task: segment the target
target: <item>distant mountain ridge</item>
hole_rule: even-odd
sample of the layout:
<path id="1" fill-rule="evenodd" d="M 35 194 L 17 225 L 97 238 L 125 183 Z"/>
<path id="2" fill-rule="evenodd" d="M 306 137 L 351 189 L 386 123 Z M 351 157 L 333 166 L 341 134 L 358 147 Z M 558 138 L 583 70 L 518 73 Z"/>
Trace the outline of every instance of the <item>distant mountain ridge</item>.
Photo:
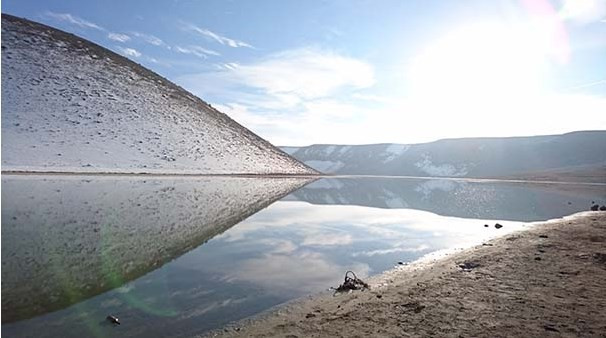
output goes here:
<path id="1" fill-rule="evenodd" d="M 74 35 L 28 20 L 2 13 L 2 171 L 170 173 L 218 174 L 312 174 L 316 172 L 280 150 L 185 90 L 147 69 L 109 50 Z"/>
<path id="2" fill-rule="evenodd" d="M 420 176 L 441 177 L 513 177 L 528 173 L 536 174 L 548 171 L 582 168 L 586 170 L 597 171 L 598 179 L 602 174 L 606 183 L 606 131 L 580 131 L 559 135 L 499 138 L 476 138 L 444 139 L 429 143 L 415 144 L 330 145 L 326 144 L 313 145 L 305 147 L 280 147 L 286 152 L 308 165 L 325 173 L 357 175 Z"/>

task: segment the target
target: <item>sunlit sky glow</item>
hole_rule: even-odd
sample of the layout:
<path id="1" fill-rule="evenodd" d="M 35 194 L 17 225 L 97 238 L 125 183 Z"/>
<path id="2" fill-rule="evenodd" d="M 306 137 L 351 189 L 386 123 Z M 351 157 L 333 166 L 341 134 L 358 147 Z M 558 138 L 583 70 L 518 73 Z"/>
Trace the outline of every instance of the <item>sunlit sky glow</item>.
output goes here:
<path id="1" fill-rule="evenodd" d="M 562 133 L 577 130 L 606 129 L 606 0 L 563 0 L 431 1 L 427 0 L 249 1 L 60 1 L 4 0 L 2 12 L 35 20 L 84 37 L 138 62 L 182 86 L 276 145 L 307 145 L 317 143 L 357 144 L 374 143 L 416 143 L 451 137 L 514 136 Z"/>

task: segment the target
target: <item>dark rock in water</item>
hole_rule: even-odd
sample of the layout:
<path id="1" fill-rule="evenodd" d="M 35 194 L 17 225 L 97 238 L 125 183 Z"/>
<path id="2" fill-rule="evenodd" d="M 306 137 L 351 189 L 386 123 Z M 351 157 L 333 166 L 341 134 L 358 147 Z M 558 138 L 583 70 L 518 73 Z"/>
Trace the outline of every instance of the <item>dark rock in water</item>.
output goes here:
<path id="1" fill-rule="evenodd" d="M 484 227 L 489 227 L 489 225 L 488 224 L 484 224 Z"/>
<path id="2" fill-rule="evenodd" d="M 399 265 L 404 265 L 404 262 L 400 261 L 396 263 Z"/>
<path id="3" fill-rule="evenodd" d="M 121 324 L 118 318 L 112 315 L 108 315 L 106 318 L 106 320 L 115 325 L 119 325 Z"/>
<path id="4" fill-rule="evenodd" d="M 496 223 L 495 226 L 496 229 L 499 229 L 503 227 L 504 226 L 498 223 Z"/>
<path id="5" fill-rule="evenodd" d="M 569 205 L 571 205 L 573 203 L 569 201 L 568 204 Z"/>
<path id="6" fill-rule="evenodd" d="M 606 205 L 604 205 L 600 207 L 599 210 L 602 211 L 606 211 Z"/>
<path id="7" fill-rule="evenodd" d="M 593 204 L 595 205 L 592 205 L 590 209 L 592 210 L 590 211 L 598 211 L 599 207 L 599 205 L 597 204 Z"/>

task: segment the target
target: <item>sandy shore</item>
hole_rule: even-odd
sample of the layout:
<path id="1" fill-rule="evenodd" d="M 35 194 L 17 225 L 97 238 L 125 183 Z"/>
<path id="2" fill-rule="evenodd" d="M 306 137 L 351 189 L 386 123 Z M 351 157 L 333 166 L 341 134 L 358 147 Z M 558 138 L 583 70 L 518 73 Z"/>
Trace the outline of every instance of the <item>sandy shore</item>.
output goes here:
<path id="1" fill-rule="evenodd" d="M 211 336 L 246 337 L 451 337 L 606 337 L 606 212 L 585 212 L 573 216 L 536 225 L 530 229 L 506 235 L 479 246 L 428 262 L 420 262 L 391 271 L 370 280 L 371 291 L 357 291 L 337 296 L 325 293 L 294 302 L 253 319 L 232 325 L 220 331 L 210 333 Z M 461 269 L 460 264 L 473 263 L 471 269 Z"/>

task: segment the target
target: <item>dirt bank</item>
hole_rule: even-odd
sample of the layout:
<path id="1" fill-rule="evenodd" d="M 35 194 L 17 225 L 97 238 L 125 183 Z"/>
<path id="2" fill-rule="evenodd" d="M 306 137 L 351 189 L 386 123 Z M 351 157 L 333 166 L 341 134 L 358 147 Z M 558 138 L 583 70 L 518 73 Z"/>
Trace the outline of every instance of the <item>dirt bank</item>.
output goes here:
<path id="1" fill-rule="evenodd" d="M 507 235 L 474 248 L 453 254 L 428 263 L 417 263 L 386 273 L 371 280 L 372 291 L 355 292 L 334 297 L 330 294 L 322 294 L 292 303 L 255 319 L 233 325 L 221 331 L 211 333 L 210 336 L 245 337 L 264 337 L 268 336 L 291 337 L 479 337 L 550 337 L 606 337 L 606 212 L 586 212 L 566 218 L 540 224 L 528 230 Z M 466 263 L 470 269 L 463 269 L 459 266 Z"/>

